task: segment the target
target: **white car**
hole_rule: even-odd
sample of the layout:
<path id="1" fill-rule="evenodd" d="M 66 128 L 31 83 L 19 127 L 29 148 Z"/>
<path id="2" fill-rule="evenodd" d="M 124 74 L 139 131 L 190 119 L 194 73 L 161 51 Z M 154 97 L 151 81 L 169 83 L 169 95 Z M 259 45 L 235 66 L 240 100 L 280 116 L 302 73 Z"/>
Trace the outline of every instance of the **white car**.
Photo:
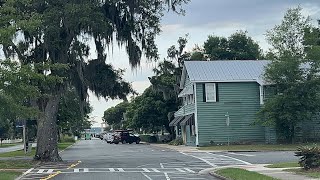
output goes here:
<path id="1" fill-rule="evenodd" d="M 105 135 L 104 133 L 103 139 L 108 143 L 113 143 L 114 138 L 113 133 L 106 133 Z"/>

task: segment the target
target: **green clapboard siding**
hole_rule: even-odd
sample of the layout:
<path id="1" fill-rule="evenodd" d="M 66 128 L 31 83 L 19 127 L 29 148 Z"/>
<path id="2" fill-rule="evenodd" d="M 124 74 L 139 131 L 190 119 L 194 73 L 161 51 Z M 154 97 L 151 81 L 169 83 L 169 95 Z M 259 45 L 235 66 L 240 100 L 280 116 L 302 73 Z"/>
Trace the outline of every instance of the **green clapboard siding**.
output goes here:
<path id="1" fill-rule="evenodd" d="M 186 105 L 181 108 L 174 114 L 176 116 L 174 117 L 181 116 L 185 116 L 191 114 L 195 112 L 195 104 L 189 104 L 187 105 Z"/>
<path id="2" fill-rule="evenodd" d="M 215 144 L 222 143 L 226 143 L 229 135 L 230 139 L 230 142 L 265 142 L 265 128 L 258 125 L 251 125 L 256 119 L 256 113 L 260 110 L 259 93 L 259 85 L 256 83 L 247 82 L 249 83 L 238 82 L 240 83 L 218 83 L 219 102 L 203 102 L 203 84 L 199 83 L 196 84 L 197 105 L 198 137 L 200 146 L 207 145 L 211 143 Z M 230 117 L 230 127 L 226 127 L 226 114 L 228 113 Z"/>

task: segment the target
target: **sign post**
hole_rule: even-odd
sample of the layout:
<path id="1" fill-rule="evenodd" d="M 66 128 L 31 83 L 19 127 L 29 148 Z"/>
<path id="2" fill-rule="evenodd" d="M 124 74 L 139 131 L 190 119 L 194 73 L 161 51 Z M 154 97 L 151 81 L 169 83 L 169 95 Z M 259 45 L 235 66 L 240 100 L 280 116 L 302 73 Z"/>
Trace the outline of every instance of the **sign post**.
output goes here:
<path id="1" fill-rule="evenodd" d="M 230 144 L 230 117 L 228 113 L 228 111 L 225 116 L 226 116 L 226 123 L 228 134 L 228 141 L 227 139 L 228 143 L 228 147 Z"/>

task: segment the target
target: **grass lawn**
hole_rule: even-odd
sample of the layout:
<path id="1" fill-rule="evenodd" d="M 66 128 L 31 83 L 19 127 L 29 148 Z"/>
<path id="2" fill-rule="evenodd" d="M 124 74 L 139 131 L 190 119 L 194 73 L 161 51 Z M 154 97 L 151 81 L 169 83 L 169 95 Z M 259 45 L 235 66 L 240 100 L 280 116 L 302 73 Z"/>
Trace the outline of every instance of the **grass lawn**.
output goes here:
<path id="1" fill-rule="evenodd" d="M 21 172 L 4 171 L 0 171 L 0 174 L 1 180 L 13 180 L 22 174 Z"/>
<path id="2" fill-rule="evenodd" d="M 25 155 L 24 150 L 13 151 L 13 152 L 0 153 L 0 157 L 10 157 L 23 156 L 34 156 L 36 151 L 35 147 L 34 149 L 33 147 L 31 152 L 32 153 L 30 153 L 26 155 Z M 58 143 L 58 145 L 59 151 L 63 150 L 74 143 Z"/>
<path id="3" fill-rule="evenodd" d="M 231 145 L 229 146 L 225 145 L 219 146 L 215 146 L 201 147 L 197 149 L 202 150 L 220 150 L 237 151 L 293 151 L 297 150 L 297 147 L 303 145 L 309 145 L 307 144 L 282 144 L 284 145 L 278 144 L 258 144 L 254 145 Z"/>
<path id="4" fill-rule="evenodd" d="M 0 160 L 0 169 L 28 169 L 33 167 L 36 163 L 36 162 L 25 160 Z"/>
<path id="5" fill-rule="evenodd" d="M 4 148 L 18 145 L 21 145 L 23 143 L 8 143 L 0 145 L 0 148 Z"/>
<path id="6" fill-rule="evenodd" d="M 236 168 L 224 168 L 226 169 L 221 169 L 217 171 L 215 171 L 215 173 L 224 177 L 234 180 L 277 180 L 277 179 L 264 175 L 260 174 L 256 172 L 253 172 L 242 169 Z"/>
<path id="7" fill-rule="evenodd" d="M 320 178 L 320 171 L 319 169 L 313 170 L 309 170 L 307 171 L 303 169 L 288 169 L 284 171 L 296 172 L 294 173 L 298 174 L 303 175 L 314 178 Z"/>
<path id="8" fill-rule="evenodd" d="M 280 162 L 282 163 L 277 163 L 265 166 L 265 167 L 272 168 L 284 168 L 295 167 L 299 167 L 301 166 L 297 163 L 299 162 Z"/>

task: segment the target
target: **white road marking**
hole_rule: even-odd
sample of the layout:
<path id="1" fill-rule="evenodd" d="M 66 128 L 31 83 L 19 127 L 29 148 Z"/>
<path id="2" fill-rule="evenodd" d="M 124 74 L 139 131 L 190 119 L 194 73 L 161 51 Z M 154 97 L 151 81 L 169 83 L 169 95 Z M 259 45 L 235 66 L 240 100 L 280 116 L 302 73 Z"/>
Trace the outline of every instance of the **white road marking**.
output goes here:
<path id="1" fill-rule="evenodd" d="M 160 162 L 160 167 L 163 168 L 164 168 L 163 164 L 161 163 Z"/>
<path id="2" fill-rule="evenodd" d="M 36 173 L 43 173 L 45 169 L 41 169 Z"/>
<path id="3" fill-rule="evenodd" d="M 247 165 L 253 165 L 250 163 L 245 161 L 235 158 L 228 156 L 223 155 L 219 155 L 219 156 L 229 158 L 243 163 Z"/>
<path id="4" fill-rule="evenodd" d="M 147 168 L 143 168 L 141 169 L 145 172 L 152 172 L 147 169 Z"/>
<path id="5" fill-rule="evenodd" d="M 196 172 L 188 168 L 184 168 L 185 170 L 191 173 L 195 173 Z"/>
<path id="6" fill-rule="evenodd" d="M 110 173 L 111 172 L 115 172 L 115 169 L 113 168 L 109 168 Z"/>
<path id="7" fill-rule="evenodd" d="M 253 157 L 257 155 L 245 154 L 235 153 L 231 152 L 227 152 L 227 154 L 236 155 L 249 157 Z"/>
<path id="8" fill-rule="evenodd" d="M 141 172 L 148 180 L 152 180 L 152 178 L 151 178 L 143 172 Z"/>
<path id="9" fill-rule="evenodd" d="M 164 174 L 166 178 L 166 180 L 170 180 L 170 176 L 169 178 L 168 173 L 164 173 Z"/>
<path id="10" fill-rule="evenodd" d="M 201 160 L 206 163 L 213 167 L 216 167 L 216 165 L 202 158 L 192 155 L 187 154 L 183 152 L 179 152 L 182 154 L 187 155 L 185 156 L 190 156 L 198 159 Z"/>
<path id="11" fill-rule="evenodd" d="M 89 172 L 89 169 L 88 168 L 84 168 L 84 172 Z"/>
<path id="12" fill-rule="evenodd" d="M 79 169 L 74 169 L 74 172 L 79 172 Z"/>
<path id="13" fill-rule="evenodd" d="M 155 168 L 150 168 L 155 172 L 161 172 Z"/>
<path id="14" fill-rule="evenodd" d="M 125 172 L 123 168 L 118 168 L 118 171 L 121 172 Z"/>
<path id="15" fill-rule="evenodd" d="M 33 170 L 34 170 L 34 168 L 30 168 L 30 169 L 23 173 L 23 175 L 25 175 L 29 173 Z"/>
<path id="16" fill-rule="evenodd" d="M 182 172 L 184 173 L 185 171 L 180 168 L 176 168 L 177 171 Z"/>
<path id="17" fill-rule="evenodd" d="M 54 169 L 50 169 L 46 172 L 48 173 L 52 173 Z"/>

